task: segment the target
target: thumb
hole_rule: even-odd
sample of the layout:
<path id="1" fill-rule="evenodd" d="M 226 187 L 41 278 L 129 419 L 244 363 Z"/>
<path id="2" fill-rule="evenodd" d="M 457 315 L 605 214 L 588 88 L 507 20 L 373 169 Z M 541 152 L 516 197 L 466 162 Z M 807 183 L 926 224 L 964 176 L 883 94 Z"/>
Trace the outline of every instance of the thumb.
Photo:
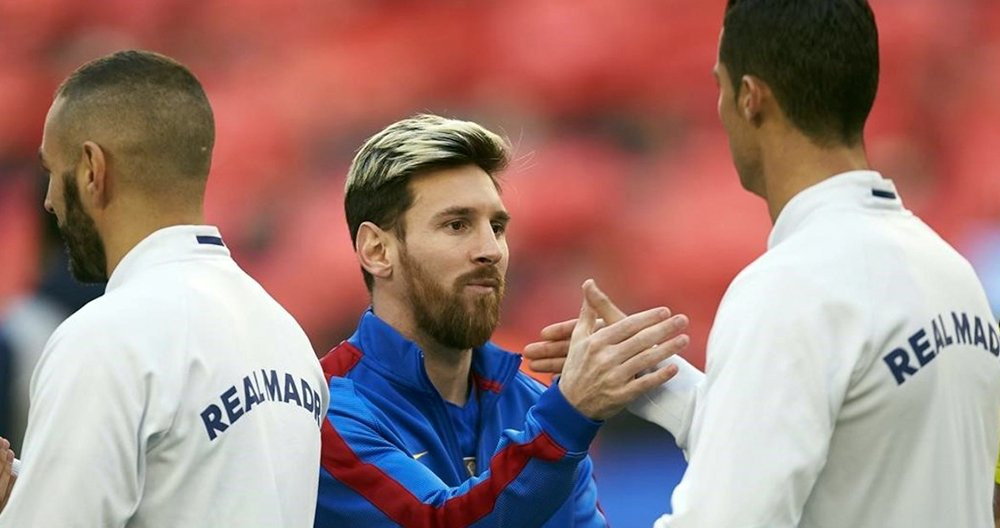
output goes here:
<path id="1" fill-rule="evenodd" d="M 606 325 L 610 325 L 624 319 L 626 316 L 596 284 L 593 280 L 588 280 L 584 285 L 584 298 L 585 304 L 589 304 L 596 315 L 604 320 Z"/>
<path id="2" fill-rule="evenodd" d="M 593 286 L 593 280 L 589 279 L 582 285 L 585 292 L 583 302 L 582 302 L 580 315 L 572 331 L 571 341 L 575 341 L 585 338 L 593 333 L 596 325 L 597 315 L 588 301 L 586 297 L 586 292 L 588 285 Z"/>

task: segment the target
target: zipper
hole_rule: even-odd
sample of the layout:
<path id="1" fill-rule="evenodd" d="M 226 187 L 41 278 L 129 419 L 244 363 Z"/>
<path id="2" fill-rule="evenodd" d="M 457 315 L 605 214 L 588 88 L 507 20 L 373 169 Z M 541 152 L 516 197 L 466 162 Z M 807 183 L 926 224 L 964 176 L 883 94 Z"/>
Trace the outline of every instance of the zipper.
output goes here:
<path id="1" fill-rule="evenodd" d="M 475 387 L 479 400 L 479 429 L 477 433 L 477 472 L 481 473 L 488 467 L 500 439 L 501 428 L 494 431 L 495 418 L 498 406 L 498 395 L 489 397 L 490 403 L 486 403 L 487 391 L 479 391 L 479 387 Z"/>
<path id="2" fill-rule="evenodd" d="M 473 380 L 474 389 L 479 397 L 479 427 L 477 433 L 477 470 L 480 474 L 487 468 L 499 444 L 502 432 L 506 427 L 502 424 L 498 424 L 497 414 L 499 410 L 499 401 L 502 395 L 485 390 L 480 390 L 474 378 Z M 518 371 L 518 366 L 508 363 L 502 376 L 497 380 L 505 387 L 513 383 Z M 524 429 L 526 414 L 522 420 L 521 429 Z"/>
<path id="3" fill-rule="evenodd" d="M 424 366 L 424 354 L 421 350 L 421 357 L 420 370 L 425 389 L 429 388 L 434 400 L 435 430 L 444 431 L 444 439 L 452 467 L 458 477 L 459 484 L 467 480 L 467 474 L 458 445 L 458 439 L 446 407 L 446 403 L 430 381 Z"/>

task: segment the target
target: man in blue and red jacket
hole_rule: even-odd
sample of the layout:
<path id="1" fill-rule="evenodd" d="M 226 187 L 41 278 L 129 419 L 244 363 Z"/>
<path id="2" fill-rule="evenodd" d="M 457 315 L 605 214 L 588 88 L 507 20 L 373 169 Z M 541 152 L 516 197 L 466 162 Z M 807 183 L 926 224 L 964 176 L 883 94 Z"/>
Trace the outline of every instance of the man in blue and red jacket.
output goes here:
<path id="1" fill-rule="evenodd" d="M 606 520 L 599 509 L 588 449 L 601 423 L 645 391 L 668 380 L 677 369 L 655 365 L 687 344 L 683 316 L 671 316 L 666 308 L 651 309 L 600 329 L 596 316 L 610 302 L 591 280 L 585 283 L 583 308 L 571 340 L 560 383 L 547 389 L 519 371 L 520 358 L 487 341 L 498 324 L 508 259 L 505 232 L 509 217 L 500 198 L 496 175 L 508 162 L 508 145 L 498 136 L 474 123 L 423 115 L 396 122 L 369 139 L 356 156 L 347 179 L 345 209 L 355 248 L 373 302 L 353 336 L 321 359 L 332 396 L 324 426 L 316 527 L 531 527 L 606 526 Z"/>

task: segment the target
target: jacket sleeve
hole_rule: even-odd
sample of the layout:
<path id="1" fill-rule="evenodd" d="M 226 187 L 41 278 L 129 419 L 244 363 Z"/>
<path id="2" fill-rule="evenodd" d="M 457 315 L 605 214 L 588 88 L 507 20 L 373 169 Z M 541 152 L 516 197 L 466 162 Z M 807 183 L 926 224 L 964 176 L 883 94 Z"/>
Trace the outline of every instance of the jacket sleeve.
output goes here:
<path id="1" fill-rule="evenodd" d="M 29 419 L 22 459 L 24 463 L 8 504 L 0 517 L 1 527 L 53 526 L 70 527 L 95 526 L 123 526 L 139 502 L 142 486 L 139 463 L 142 458 L 140 426 L 144 411 L 145 392 L 142 382 L 121 358 L 122 347 L 97 334 L 105 327 L 95 326 L 92 332 L 57 332 L 49 342 L 33 377 Z"/>
<path id="2" fill-rule="evenodd" d="M 573 528 L 606 528 L 608 523 L 604 514 L 599 505 L 595 479 L 593 475 L 593 464 L 591 459 L 588 455 L 580 465 L 574 492 L 573 505 Z"/>
<path id="3" fill-rule="evenodd" d="M 393 435 L 383 429 L 365 402 L 354 392 L 352 380 L 334 377 L 330 381 L 331 397 L 327 418 L 322 429 L 322 451 L 316 527 L 465 527 L 540 526 L 572 495 L 588 448 L 600 425 L 579 414 L 563 397 L 557 387 L 551 387 L 527 413 L 523 431 L 504 430 L 487 471 L 455 487 L 450 487 L 393 441 Z"/>
<path id="4" fill-rule="evenodd" d="M 705 375 L 681 357 L 675 355 L 663 361 L 659 366 L 672 363 L 678 367 L 678 374 L 664 384 L 647 392 L 629 404 L 628 409 L 632 414 L 657 425 L 671 433 L 674 437 L 678 446 L 685 451 L 687 457 L 687 441 L 696 404 L 698 389 L 704 381 Z"/>
<path id="5" fill-rule="evenodd" d="M 834 425 L 855 364 L 844 351 L 859 349 L 867 319 L 850 304 L 834 296 L 809 277 L 784 272 L 777 286 L 770 280 L 745 281 L 724 299 L 709 338 L 707 376 L 699 387 L 688 437 L 689 465 L 672 498 L 673 513 L 658 519 L 655 528 L 726 527 L 795 527 L 799 522 L 806 502 L 826 460 Z"/>

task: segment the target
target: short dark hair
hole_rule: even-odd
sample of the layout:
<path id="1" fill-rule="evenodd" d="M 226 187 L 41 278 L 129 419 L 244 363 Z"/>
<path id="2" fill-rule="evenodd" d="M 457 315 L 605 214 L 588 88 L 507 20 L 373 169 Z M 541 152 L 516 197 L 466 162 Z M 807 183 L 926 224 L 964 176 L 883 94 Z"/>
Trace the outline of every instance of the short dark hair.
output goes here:
<path id="1" fill-rule="evenodd" d="M 155 167 L 140 167 L 144 170 L 166 169 L 180 175 L 205 178 L 209 171 L 215 136 L 214 117 L 206 95 L 199 81 L 189 69 L 175 60 L 157 53 L 141 50 L 124 50 L 86 63 L 71 74 L 57 89 L 55 96 L 63 99 L 69 127 L 79 130 L 96 121 L 115 128 L 114 133 L 128 137 L 128 149 L 138 154 L 138 163 L 155 164 Z"/>
<path id="2" fill-rule="evenodd" d="M 781 108 L 795 126 L 820 145 L 839 144 L 854 145 L 861 141 L 864 126 L 875 99 L 879 74 L 878 35 L 873 13 L 866 0 L 728 0 L 718 60 L 727 68 L 737 94 L 743 76 L 748 74 L 760 78 L 770 86 Z"/>
<path id="3" fill-rule="evenodd" d="M 509 159 L 509 145 L 503 138 L 476 123 L 423 114 L 393 123 L 367 140 L 357 153 L 350 167 L 345 187 L 345 211 L 352 242 L 356 243 L 358 229 L 363 222 L 371 222 L 383 229 L 393 229 L 400 238 L 405 237 L 405 228 L 400 218 L 412 206 L 413 196 L 408 184 L 412 176 L 430 171 L 467 165 L 476 165 L 485 171 L 499 188 L 496 175 L 507 166 Z M 372 290 L 374 280 L 370 273 L 361 269 L 368 291 Z"/>

